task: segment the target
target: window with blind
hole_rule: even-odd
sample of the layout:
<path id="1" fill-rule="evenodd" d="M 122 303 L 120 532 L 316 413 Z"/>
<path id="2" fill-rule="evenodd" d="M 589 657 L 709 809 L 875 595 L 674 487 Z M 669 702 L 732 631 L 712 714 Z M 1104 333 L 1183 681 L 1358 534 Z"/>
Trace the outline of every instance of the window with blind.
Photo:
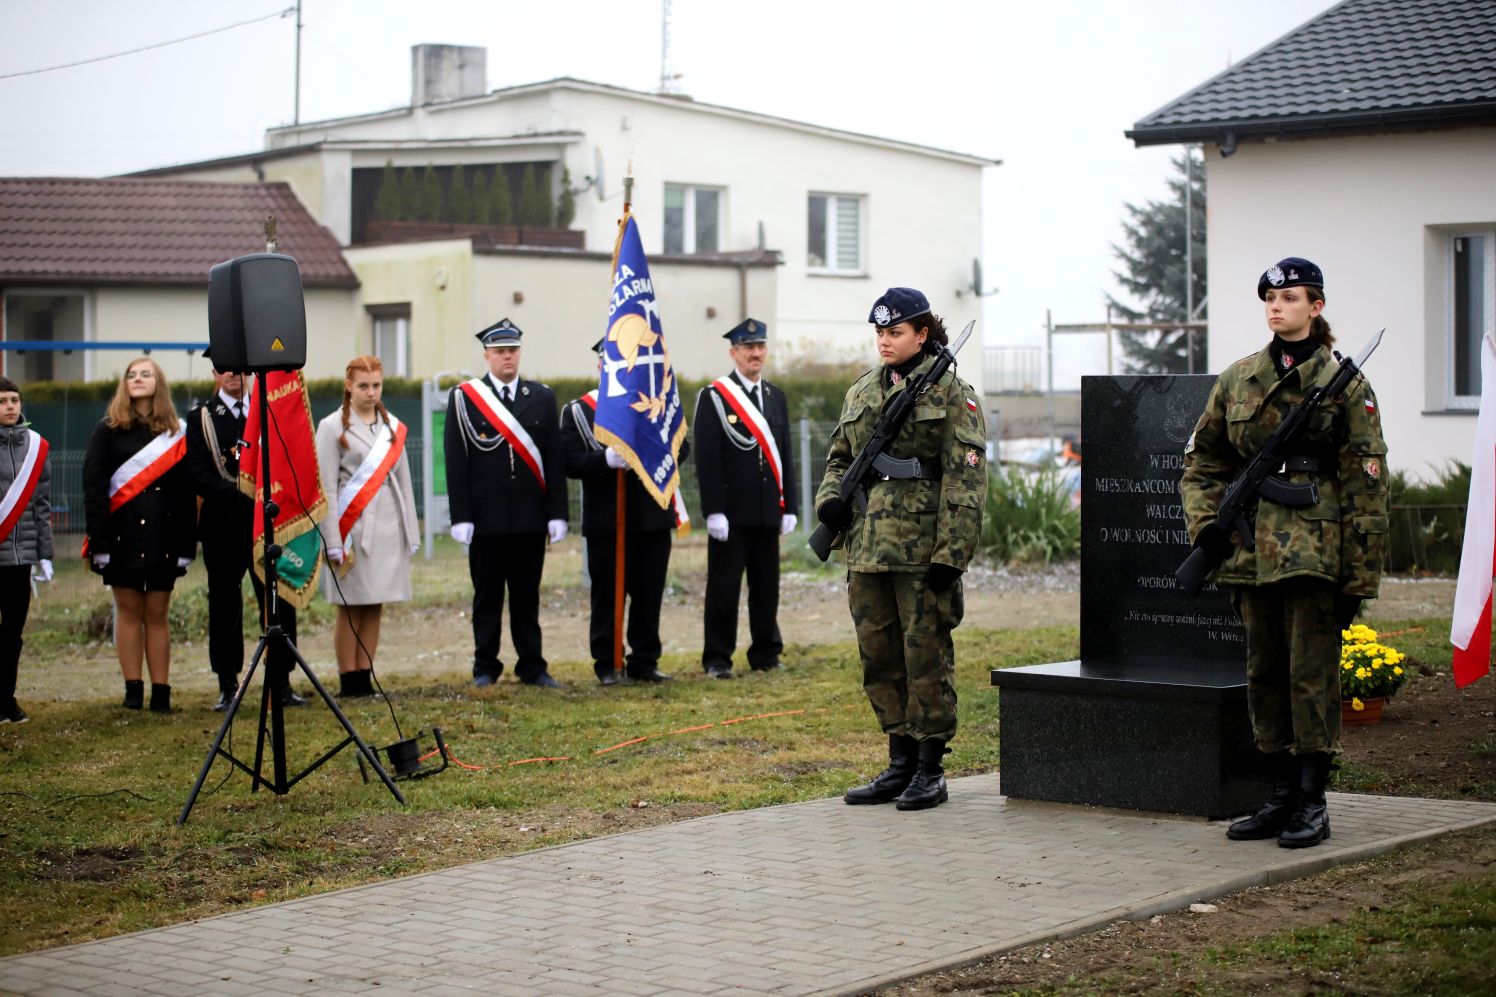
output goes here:
<path id="1" fill-rule="evenodd" d="M 381 360 L 386 377 L 411 377 L 410 336 L 410 306 L 385 306 L 370 308 L 373 325 L 372 334 L 372 354 Z"/>
<path id="2" fill-rule="evenodd" d="M 720 233 L 723 190 L 716 188 L 666 184 L 664 192 L 664 253 L 669 254 L 717 253 L 721 247 Z"/>
<path id="3" fill-rule="evenodd" d="M 862 213 L 863 197 L 857 195 L 810 193 L 808 200 L 808 230 L 807 261 L 808 269 L 814 272 L 857 273 L 862 272 Z"/>
<path id="4" fill-rule="evenodd" d="M 1450 320 L 1449 341 L 1451 408 L 1478 407 L 1481 391 L 1481 339 L 1496 330 L 1496 232 L 1487 231 L 1453 236 L 1450 241 L 1452 286 L 1449 312 Z"/>

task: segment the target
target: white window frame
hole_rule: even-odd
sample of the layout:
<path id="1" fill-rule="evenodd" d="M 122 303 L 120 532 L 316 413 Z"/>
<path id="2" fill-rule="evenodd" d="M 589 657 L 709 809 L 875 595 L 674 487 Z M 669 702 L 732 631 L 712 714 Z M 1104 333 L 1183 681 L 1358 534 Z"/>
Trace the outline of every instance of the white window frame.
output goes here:
<path id="1" fill-rule="evenodd" d="M 867 243 L 866 228 L 866 195 L 841 192 L 813 191 L 808 192 L 806 200 L 806 250 L 807 272 L 816 275 L 861 277 L 866 275 L 866 251 Z M 857 257 L 855 264 L 840 259 L 837 255 L 836 220 L 836 205 L 842 199 L 856 202 L 857 232 Z M 809 232 L 810 200 L 819 197 L 827 201 L 827 251 L 825 264 L 817 266 L 810 263 Z"/>
<path id="2" fill-rule="evenodd" d="M 80 288 L 18 285 L 6 289 L 4 300 L 32 297 L 75 297 L 81 299 L 82 342 L 96 342 L 96 295 L 92 288 Z M 101 366 L 98 349 L 81 350 L 82 381 L 97 379 L 99 369 L 108 370 L 108 364 Z M 14 377 L 12 361 L 20 355 L 6 349 L 6 375 Z M 7 327 L 4 334 L 7 340 L 24 338 Z"/>
<path id="3" fill-rule="evenodd" d="M 679 190 L 683 193 L 684 207 L 681 255 L 693 255 L 703 252 L 715 253 L 723 251 L 726 187 L 695 184 L 668 183 L 664 185 L 664 191 Z M 706 250 L 699 250 L 696 244 L 696 215 L 697 201 L 696 194 L 700 191 L 711 192 L 717 194 L 717 213 L 716 224 L 718 243 L 717 248 Z M 663 214 L 661 215 L 663 241 L 665 229 Z"/>
<path id="4" fill-rule="evenodd" d="M 406 378 L 411 377 L 411 353 L 410 316 L 408 312 L 402 314 L 392 307 L 371 312 L 371 355 L 378 357 L 384 366 L 386 376 Z M 381 353 L 381 323 L 390 323 L 394 324 L 395 354 L 392 358 Z"/>
<path id="5" fill-rule="evenodd" d="M 1484 288 L 1483 335 L 1492 335 L 1496 330 L 1496 229 L 1465 229 L 1446 233 L 1447 280 L 1446 285 L 1446 320 L 1443 334 L 1446 356 L 1444 367 L 1445 405 L 1450 410 L 1479 410 L 1480 393 L 1471 394 L 1457 394 L 1456 291 L 1457 264 L 1455 242 L 1459 239 L 1481 238 L 1484 242 L 1484 272 L 1482 276 Z M 1478 350 L 1470 360 L 1478 375 L 1480 367 L 1480 354 Z"/>

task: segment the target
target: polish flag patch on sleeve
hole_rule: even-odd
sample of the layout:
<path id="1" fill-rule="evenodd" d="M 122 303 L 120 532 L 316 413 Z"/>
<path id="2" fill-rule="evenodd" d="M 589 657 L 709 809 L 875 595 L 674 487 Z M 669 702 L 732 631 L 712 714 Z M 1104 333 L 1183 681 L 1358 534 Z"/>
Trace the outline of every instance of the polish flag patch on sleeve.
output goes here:
<path id="1" fill-rule="evenodd" d="M 1368 395 L 1365 399 L 1365 411 L 1369 414 L 1377 412 L 1375 399 Z"/>
<path id="2" fill-rule="evenodd" d="M 978 406 L 974 399 L 966 398 L 965 403 L 968 409 L 973 412 L 978 411 Z"/>

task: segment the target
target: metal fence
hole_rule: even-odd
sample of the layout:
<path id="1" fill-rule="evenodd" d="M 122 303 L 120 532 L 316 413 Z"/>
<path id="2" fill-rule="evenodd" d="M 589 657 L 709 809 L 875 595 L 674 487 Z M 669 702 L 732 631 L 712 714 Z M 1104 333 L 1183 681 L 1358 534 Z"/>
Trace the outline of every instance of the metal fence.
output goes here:
<path id="1" fill-rule="evenodd" d="M 85 527 L 82 482 L 83 450 L 52 450 L 52 477 L 53 527 L 55 533 L 82 533 Z M 809 532 L 808 496 L 813 496 L 824 472 L 826 451 L 835 423 L 801 420 L 793 428 L 795 435 L 796 488 L 801 494 L 801 528 Z M 406 444 L 418 516 L 424 517 L 423 453 L 426 442 L 412 425 Z M 688 510 L 696 519 L 699 494 L 694 463 L 689 458 L 682 464 L 680 488 L 686 500 Z M 581 520 L 581 489 L 572 486 L 569 491 L 570 512 L 569 520 L 573 528 L 579 528 Z"/>

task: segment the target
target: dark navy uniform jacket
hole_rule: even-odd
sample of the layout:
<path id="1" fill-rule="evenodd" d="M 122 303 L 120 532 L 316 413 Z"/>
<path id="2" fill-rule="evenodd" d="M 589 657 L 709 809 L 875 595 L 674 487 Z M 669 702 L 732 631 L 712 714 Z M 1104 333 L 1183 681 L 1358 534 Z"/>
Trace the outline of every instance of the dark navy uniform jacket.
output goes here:
<path id="1" fill-rule="evenodd" d="M 567 404 L 561 415 L 561 432 L 567 475 L 582 481 L 582 532 L 584 536 L 615 536 L 617 471 L 607 465 L 604 449 L 592 449 L 576 420 L 581 419 L 590 433 L 595 421 L 595 411 L 579 398 Z M 626 532 L 672 529 L 676 524 L 673 506 L 662 509 L 645 488 L 634 471 L 629 468 L 626 472 Z M 684 462 L 689 452 L 689 441 L 683 441 L 678 460 Z"/>
<path id="2" fill-rule="evenodd" d="M 541 452 L 547 486 L 543 490 L 529 466 L 478 411 L 457 386 L 449 394 L 444 437 L 445 464 L 451 523 L 471 522 L 478 536 L 545 534 L 548 520 L 567 519 L 567 480 L 554 392 L 542 383 L 516 378 L 510 409 Z M 483 378 L 497 395 L 499 385 L 490 374 Z M 467 435 L 459 407 L 476 438 Z"/>
<path id="3" fill-rule="evenodd" d="M 726 424 L 712 401 L 717 389 L 707 386 L 698 397 L 694 421 L 694 449 L 700 493 L 702 517 L 725 513 L 731 527 L 779 527 L 782 514 L 798 514 L 797 481 L 787 402 L 783 391 L 765 380 L 759 381 L 763 410 L 782 462 L 784 508 L 779 507 L 779 494 L 772 470 L 757 443 L 745 451 L 732 440 L 747 443 L 754 438 L 723 400 Z M 748 394 L 735 370 L 730 376 Z"/>

